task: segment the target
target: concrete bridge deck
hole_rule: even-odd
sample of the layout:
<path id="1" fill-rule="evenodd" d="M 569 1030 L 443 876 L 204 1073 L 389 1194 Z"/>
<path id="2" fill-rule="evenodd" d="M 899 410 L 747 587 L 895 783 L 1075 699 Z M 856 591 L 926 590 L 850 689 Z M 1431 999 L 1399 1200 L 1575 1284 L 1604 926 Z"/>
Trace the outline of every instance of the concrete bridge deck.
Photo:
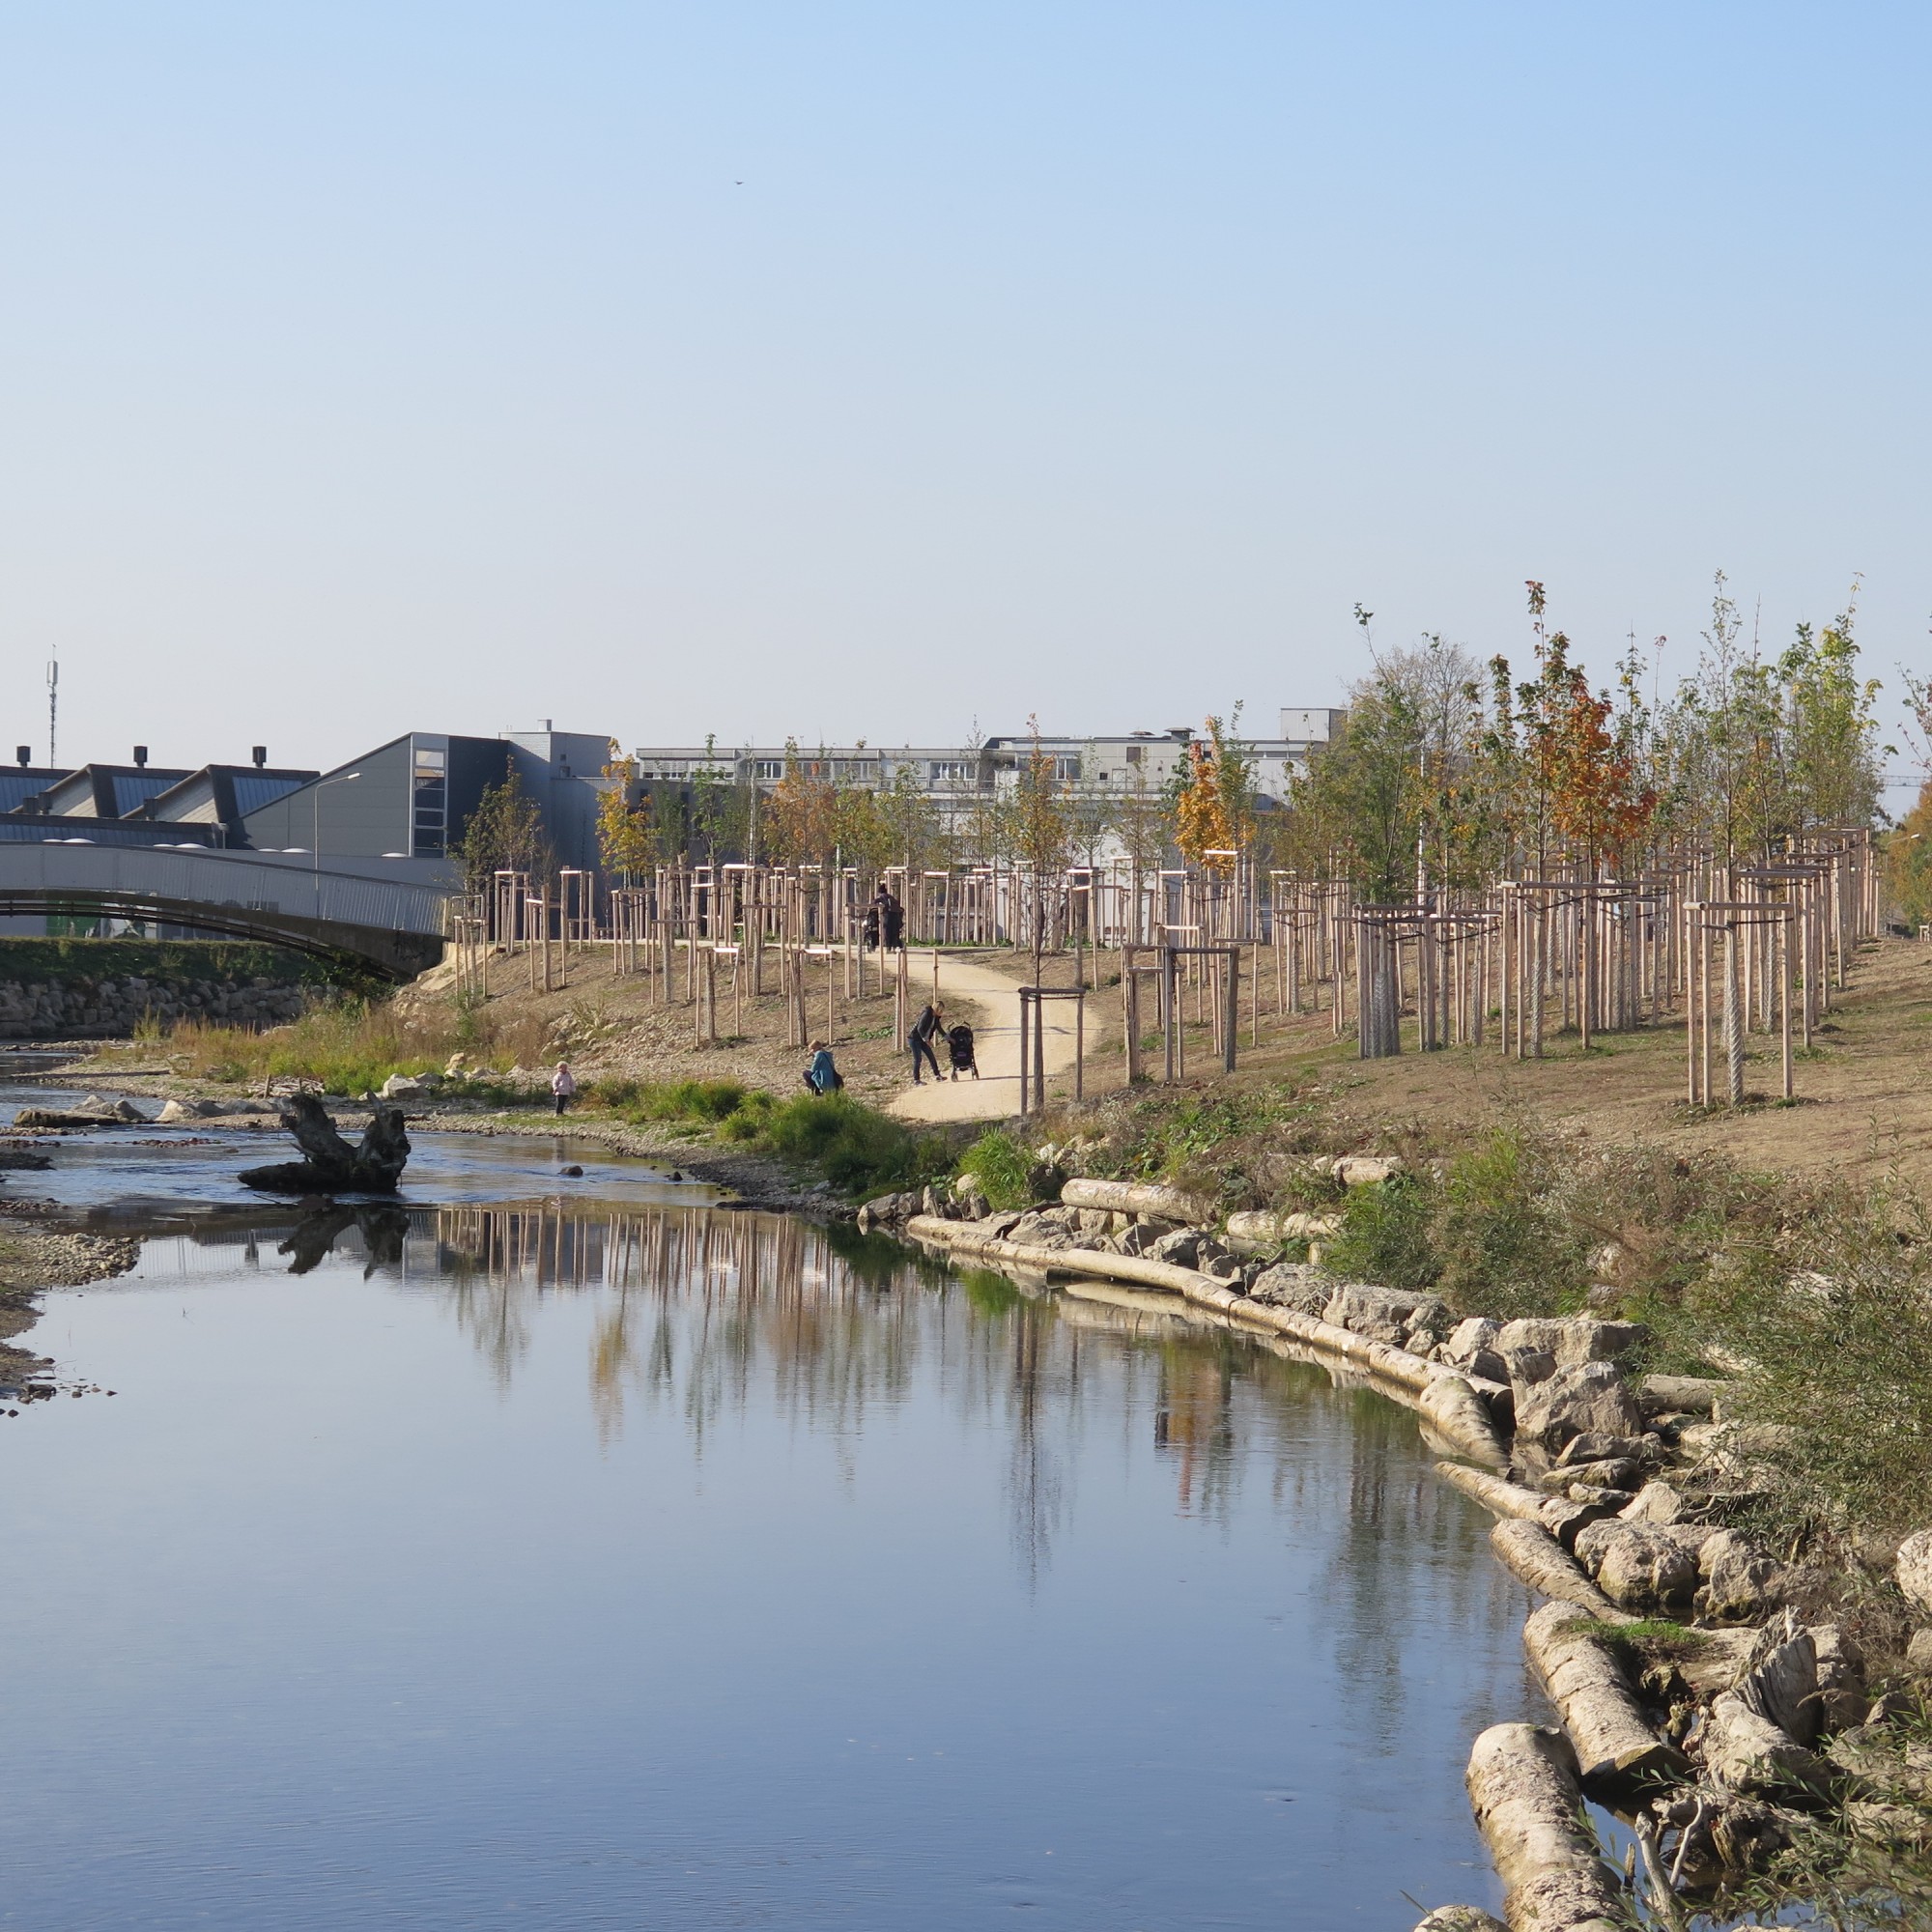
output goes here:
<path id="1" fill-rule="evenodd" d="M 152 921 L 266 942 L 404 980 L 435 964 L 443 956 L 444 908 L 453 887 L 427 862 L 324 857 L 320 865 L 308 854 L 99 845 L 51 838 L 43 842 L 0 842 L 0 915 L 50 914 Z"/>

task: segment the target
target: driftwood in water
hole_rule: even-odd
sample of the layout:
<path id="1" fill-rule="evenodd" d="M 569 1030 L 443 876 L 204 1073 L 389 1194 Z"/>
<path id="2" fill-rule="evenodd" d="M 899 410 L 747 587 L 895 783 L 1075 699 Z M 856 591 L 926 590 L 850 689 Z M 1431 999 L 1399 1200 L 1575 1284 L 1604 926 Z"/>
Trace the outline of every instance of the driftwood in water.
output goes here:
<path id="1" fill-rule="evenodd" d="M 1518 1722 L 1494 1725 L 1477 1738 L 1464 1776 L 1472 1806 L 1505 1889 L 1505 1917 L 1512 1932 L 1613 1932 L 1627 1921 L 1617 1885 L 1603 1859 L 1582 1808 L 1573 1751 L 1560 1732 Z"/>
<path id="2" fill-rule="evenodd" d="M 1642 1781 L 1683 1777 L 1689 1769 L 1681 1753 L 1655 1734 L 1641 1714 L 1615 1653 L 1569 1605 L 1554 1602 L 1542 1606 L 1525 1622 L 1524 1646 L 1562 1719 L 1585 1782 L 1625 1787 Z"/>
<path id="3" fill-rule="evenodd" d="M 1509 1570 L 1543 1595 L 1573 1605 L 1605 1621 L 1619 1621 L 1624 1614 L 1594 1583 L 1549 1532 L 1540 1524 L 1515 1518 L 1498 1521 L 1491 1531 L 1492 1548 Z"/>
<path id="4" fill-rule="evenodd" d="M 1459 1463 L 1443 1461 L 1435 1464 L 1436 1474 L 1490 1509 L 1500 1518 L 1541 1521 L 1543 1506 L 1548 1499 L 1542 1494 L 1489 1472 Z"/>
<path id="5" fill-rule="evenodd" d="M 377 1104 L 359 1145 L 352 1149 L 341 1137 L 320 1100 L 311 1094 L 298 1094 L 280 1103 L 281 1118 L 307 1157 L 302 1161 L 247 1169 L 239 1177 L 244 1184 L 269 1191 L 307 1194 L 395 1191 L 411 1151 L 401 1108 Z"/>

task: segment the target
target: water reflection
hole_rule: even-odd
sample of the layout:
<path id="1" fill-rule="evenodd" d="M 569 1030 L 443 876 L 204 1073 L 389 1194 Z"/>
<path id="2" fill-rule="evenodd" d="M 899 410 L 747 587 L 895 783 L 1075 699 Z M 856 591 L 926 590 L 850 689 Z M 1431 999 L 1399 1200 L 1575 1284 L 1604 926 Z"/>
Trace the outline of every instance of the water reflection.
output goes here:
<path id="1" fill-rule="evenodd" d="M 1472 1731 L 1524 1711 L 1517 1589 L 1488 1557 L 1482 1513 L 1434 1479 L 1412 1417 L 1281 1343 L 1187 1323 L 1164 1298 L 1096 1285 L 1072 1291 L 941 1267 L 881 1238 L 774 1216 L 536 1198 L 494 1204 L 278 1208 L 180 1221 L 150 1243 L 139 1274 L 57 1305 L 73 1363 L 115 1376 L 118 1399 L 13 1422 L 13 1528 L 28 1577 L 18 1641 L 46 1664 L 20 1691 L 18 1774 L 0 1782 L 27 1850 L 21 1923 L 369 1923 L 359 1873 L 429 1928 L 519 1923 L 965 1927 L 1021 1908 L 1055 1932 L 1120 1926 L 1406 1927 L 1416 1916 L 1402 1896 L 1490 1896 L 1459 1780 Z"/>

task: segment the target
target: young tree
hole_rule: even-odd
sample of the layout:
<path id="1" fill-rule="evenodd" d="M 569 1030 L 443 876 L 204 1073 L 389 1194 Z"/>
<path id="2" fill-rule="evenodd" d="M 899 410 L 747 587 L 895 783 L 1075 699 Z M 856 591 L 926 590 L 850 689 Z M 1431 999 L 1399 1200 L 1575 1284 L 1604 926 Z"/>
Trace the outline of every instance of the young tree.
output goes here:
<path id="1" fill-rule="evenodd" d="M 876 807 L 892 855 L 907 868 L 909 878 L 951 862 L 948 844 L 939 817 L 912 761 L 903 759 L 895 768 L 891 781 L 876 794 Z"/>
<path id="2" fill-rule="evenodd" d="M 1187 773 L 1176 803 L 1175 841 L 1189 863 L 1224 877 L 1234 874 L 1239 856 L 1252 845 L 1255 816 L 1254 761 L 1236 735 L 1241 708 L 1236 704 L 1232 731 L 1218 716 L 1206 720 L 1207 737 L 1189 744 Z"/>
<path id="3" fill-rule="evenodd" d="M 555 861 L 544 830 L 540 807 L 523 789 L 518 773 L 511 767 L 502 782 L 485 788 L 466 826 L 459 852 L 467 890 L 472 894 L 489 892 L 493 875 L 500 869 L 526 872 L 539 891 L 548 890 Z"/>
<path id="4" fill-rule="evenodd" d="M 838 796 L 832 783 L 822 774 L 823 758 L 810 765 L 801 759 L 796 740 L 786 739 L 783 774 L 770 795 L 766 815 L 767 838 L 771 851 L 782 862 L 798 865 L 829 860 L 838 841 Z"/>
<path id="5" fill-rule="evenodd" d="M 1421 755 L 1422 728 L 1412 695 L 1389 679 L 1380 676 L 1354 689 L 1340 737 L 1291 782 L 1291 807 L 1299 824 L 1298 842 L 1315 868 L 1324 867 L 1331 855 L 1365 903 L 1390 903 L 1407 899 L 1414 890 L 1416 843 L 1422 832 L 1427 796 Z"/>
<path id="6" fill-rule="evenodd" d="M 1115 827 L 1130 870 L 1135 911 L 1130 922 L 1136 943 L 1150 937 L 1141 924 L 1144 881 L 1158 872 L 1174 837 L 1173 804 L 1163 787 L 1149 783 L 1145 766 L 1138 761 L 1130 766 L 1126 784 L 1115 800 Z"/>
<path id="7" fill-rule="evenodd" d="M 1058 905 L 1071 853 L 1071 820 L 1065 788 L 1058 773 L 1057 759 L 1042 749 L 1036 719 L 1029 719 L 1032 741 L 1029 755 L 1020 768 L 1012 801 L 1010 830 L 1013 850 L 1028 881 L 1032 902 L 1031 942 L 1034 984 L 1039 984 L 1052 910 Z"/>
<path id="8" fill-rule="evenodd" d="M 600 853 L 605 870 L 630 884 L 652 869 L 657 852 L 657 834 L 648 794 L 637 794 L 635 760 L 624 755 L 604 766 L 602 775 L 607 783 L 598 800 L 597 826 Z"/>

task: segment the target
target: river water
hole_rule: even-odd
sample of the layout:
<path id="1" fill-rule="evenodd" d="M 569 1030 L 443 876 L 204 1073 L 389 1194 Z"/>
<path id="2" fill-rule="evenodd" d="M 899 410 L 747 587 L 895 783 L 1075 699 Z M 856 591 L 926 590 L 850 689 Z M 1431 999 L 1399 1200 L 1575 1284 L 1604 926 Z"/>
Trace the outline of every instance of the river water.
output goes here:
<path id="1" fill-rule="evenodd" d="M 158 1155 L 101 1135 L 8 1184 L 127 1219 L 126 1195 L 175 1200 L 132 1276 L 53 1295 L 25 1342 L 57 1358 L 66 1394 L 0 1421 L 9 1646 L 0 1799 L 10 1833 L 0 1923 L 40 1928 L 668 1927 L 1408 1928 L 1424 1904 L 1497 1899 L 1460 1782 L 1474 1731 L 1534 1709 L 1519 1648 L 1525 1597 L 1487 1553 L 1487 1515 L 1434 1478 L 1410 1415 L 1262 1343 L 1187 1328 L 1152 1301 L 1037 1293 L 791 1218 L 713 1211 L 698 1189 L 607 1157 L 580 1182 L 554 1178 L 568 1145 L 422 1136 L 403 1208 L 316 1216 L 237 1201 L 232 1177 L 263 1142 L 209 1135 Z"/>

